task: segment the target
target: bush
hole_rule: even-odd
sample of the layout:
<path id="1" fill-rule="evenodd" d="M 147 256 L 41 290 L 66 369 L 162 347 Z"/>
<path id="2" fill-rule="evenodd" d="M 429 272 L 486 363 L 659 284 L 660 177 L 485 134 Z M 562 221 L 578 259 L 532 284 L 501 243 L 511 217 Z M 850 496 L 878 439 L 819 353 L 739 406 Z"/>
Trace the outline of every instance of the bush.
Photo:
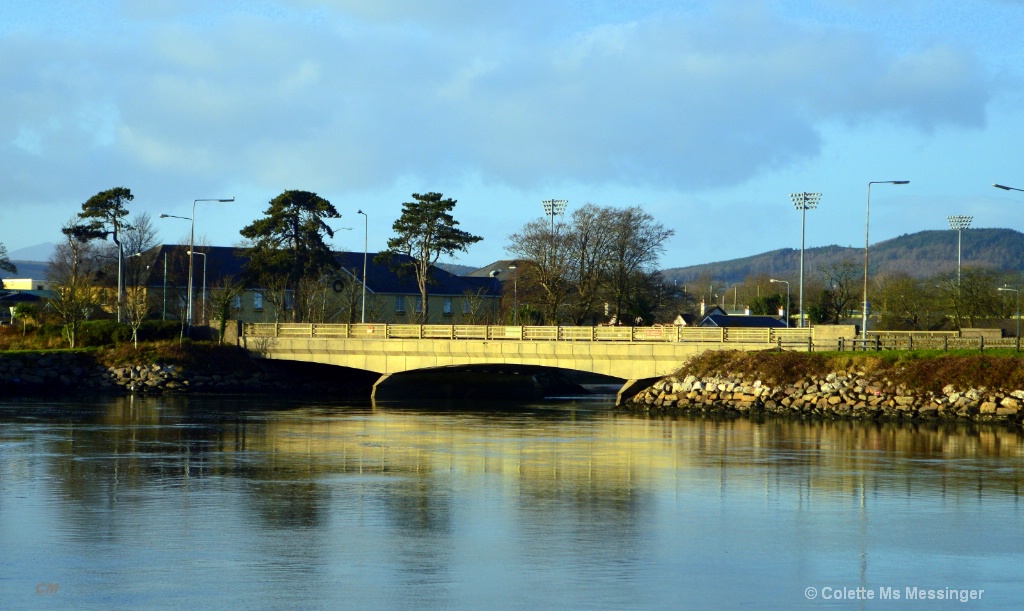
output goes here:
<path id="1" fill-rule="evenodd" d="M 113 345 L 131 340 L 131 328 L 124 324 L 118 323 L 113 320 L 95 320 L 82 322 L 76 341 L 76 346 L 81 347 Z"/>
<path id="2" fill-rule="evenodd" d="M 175 340 L 180 337 L 181 331 L 181 323 L 178 321 L 146 320 L 140 326 L 138 332 L 138 340 L 143 341 Z"/>

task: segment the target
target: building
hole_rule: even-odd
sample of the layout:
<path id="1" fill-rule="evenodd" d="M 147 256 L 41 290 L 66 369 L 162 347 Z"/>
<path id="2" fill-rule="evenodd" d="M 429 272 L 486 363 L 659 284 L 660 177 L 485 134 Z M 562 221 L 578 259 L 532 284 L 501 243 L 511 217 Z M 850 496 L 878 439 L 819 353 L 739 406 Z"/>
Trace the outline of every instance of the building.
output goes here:
<path id="1" fill-rule="evenodd" d="M 219 317 L 213 315 L 214 306 L 229 287 L 241 287 L 241 293 L 230 298 L 230 318 L 247 322 L 290 321 L 295 306 L 291 291 L 256 285 L 248 278 L 244 249 L 229 247 L 196 247 L 193 259 L 193 322 L 199 326 Z M 127 259 L 125 266 L 125 287 L 145 287 L 148 304 L 158 318 L 181 319 L 187 310 L 188 247 L 183 245 L 163 245 Z M 496 315 L 500 298 L 501 283 L 492 278 L 469 278 L 457 276 L 433 266 L 428 291 L 428 324 L 469 324 L 491 322 Z M 365 314 L 367 322 L 388 323 L 419 323 L 422 304 L 418 286 L 413 273 L 402 273 L 401 265 L 410 261 L 409 256 L 397 255 L 389 262 L 376 262 L 376 253 L 366 253 Z M 339 270 L 306 286 L 306 311 L 299 317 L 306 321 L 356 323 L 363 319 L 363 284 L 364 252 L 336 252 Z"/>

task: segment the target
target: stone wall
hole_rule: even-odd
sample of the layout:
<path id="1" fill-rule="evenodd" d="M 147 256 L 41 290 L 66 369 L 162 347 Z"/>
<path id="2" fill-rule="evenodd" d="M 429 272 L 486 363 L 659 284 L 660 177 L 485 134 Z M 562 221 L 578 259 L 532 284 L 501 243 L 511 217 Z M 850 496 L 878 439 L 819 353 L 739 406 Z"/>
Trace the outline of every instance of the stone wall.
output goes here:
<path id="1" fill-rule="evenodd" d="M 316 390 L 308 382 L 286 377 L 265 374 L 258 363 L 245 370 L 210 372 L 190 371 L 180 366 L 143 364 L 120 367 L 108 367 L 98 364 L 92 353 L 74 352 L 54 352 L 50 353 L 14 353 L 0 356 L 0 391 L 5 395 L 44 392 L 66 393 L 92 390 L 119 393 L 245 392 L 257 392 L 303 390 Z"/>
<path id="2" fill-rule="evenodd" d="M 823 377 L 808 377 L 792 384 L 772 385 L 756 379 L 744 379 L 743 374 L 703 377 L 687 376 L 681 379 L 674 376 L 664 378 L 626 402 L 625 408 L 654 413 L 757 413 L 761 412 L 787 415 L 909 420 L 924 419 L 958 419 L 982 422 L 1021 423 L 1021 408 L 1024 403 L 1024 389 L 969 388 L 961 389 L 948 385 L 939 392 L 914 393 L 883 380 L 871 379 L 864 371 L 850 370 L 831 373 Z"/>

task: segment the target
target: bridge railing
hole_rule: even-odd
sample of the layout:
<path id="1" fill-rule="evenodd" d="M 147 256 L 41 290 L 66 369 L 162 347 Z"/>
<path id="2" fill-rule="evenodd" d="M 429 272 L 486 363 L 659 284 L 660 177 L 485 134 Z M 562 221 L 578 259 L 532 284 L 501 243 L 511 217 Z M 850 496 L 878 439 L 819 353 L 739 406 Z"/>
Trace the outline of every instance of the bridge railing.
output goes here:
<path id="1" fill-rule="evenodd" d="M 294 323 L 246 323 L 242 331 L 246 337 L 291 337 L 345 339 L 427 339 L 478 340 L 646 342 L 732 342 L 778 344 L 808 343 L 811 336 L 810 329 L 693 328 L 678 327 L 673 325 L 646 327 L 602 326 L 591 327 L 573 326 L 504 326 L 458 325 L 379 324 Z"/>

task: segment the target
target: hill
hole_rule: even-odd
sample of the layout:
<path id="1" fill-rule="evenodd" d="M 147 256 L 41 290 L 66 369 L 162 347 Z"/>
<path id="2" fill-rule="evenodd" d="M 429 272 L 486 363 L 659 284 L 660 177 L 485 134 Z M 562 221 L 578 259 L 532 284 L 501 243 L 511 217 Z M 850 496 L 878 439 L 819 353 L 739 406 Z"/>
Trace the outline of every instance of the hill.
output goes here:
<path id="1" fill-rule="evenodd" d="M 957 235 L 953 230 L 929 230 L 904 235 L 872 245 L 870 249 L 871 273 L 902 271 L 914 277 L 923 278 L 955 270 L 957 263 Z M 749 276 L 764 275 L 785 278 L 799 276 L 800 249 L 780 249 L 748 257 L 685 267 L 670 268 L 662 271 L 663 276 L 668 282 L 689 283 L 704 275 L 728 283 L 739 283 Z M 962 236 L 962 265 L 985 267 L 1001 271 L 1015 271 L 1024 269 L 1024 233 L 1009 229 L 966 229 Z M 863 265 L 864 249 L 833 246 L 805 248 L 805 274 L 815 274 L 819 266 L 848 261 Z"/>

